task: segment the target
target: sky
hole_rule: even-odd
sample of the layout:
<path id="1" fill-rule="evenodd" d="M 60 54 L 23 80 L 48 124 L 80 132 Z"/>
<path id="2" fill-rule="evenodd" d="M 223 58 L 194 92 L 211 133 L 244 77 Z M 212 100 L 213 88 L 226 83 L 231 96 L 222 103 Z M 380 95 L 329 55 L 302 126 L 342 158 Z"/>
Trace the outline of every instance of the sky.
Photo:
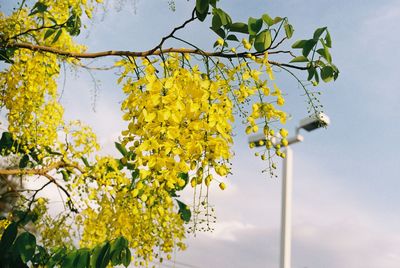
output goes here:
<path id="1" fill-rule="evenodd" d="M 221 0 L 219 5 L 235 19 L 245 21 L 249 16 L 260 17 L 265 11 L 272 16 L 287 16 L 295 29 L 293 40 L 311 37 L 314 29 L 327 25 L 333 39 L 332 58 L 341 71 L 337 82 L 321 85 L 324 112 L 330 116 L 331 124 L 328 128 L 308 133 L 302 131 L 305 141 L 293 146 L 294 155 L 292 237 L 292 268 L 334 268 L 338 267 L 359 268 L 389 268 L 400 267 L 400 160 L 397 139 L 400 135 L 400 78 L 398 65 L 400 37 L 397 32 L 400 21 L 400 1 L 360 1 L 293 0 L 279 1 L 253 0 Z M 226 191 L 213 190 L 210 198 L 216 210 L 217 221 L 214 233 L 197 233 L 196 237 L 188 236 L 188 250 L 175 254 L 174 261 L 159 267 L 237 268 L 246 267 L 279 267 L 279 253 L 281 178 L 268 178 L 262 171 L 266 164 L 256 159 L 248 147 L 242 126 L 237 125 L 234 149 L 233 175 L 229 177 Z M 152 47 L 175 26 L 179 25 L 190 16 L 193 1 L 176 0 L 176 12 L 169 11 L 167 0 L 138 0 L 134 6 L 131 0 L 122 1 L 118 9 L 114 0 L 109 0 L 107 12 L 98 12 L 93 23 L 88 22 L 87 29 L 78 40 L 89 47 L 89 51 L 110 50 L 144 50 Z M 97 132 L 105 152 L 112 153 L 112 143 L 124 125 L 120 118 L 119 106 L 123 96 L 116 83 L 114 71 L 92 73 L 93 77 L 85 71 L 74 72 L 67 69 L 65 85 L 61 102 L 66 106 L 66 119 L 79 119 L 91 125 Z M 307 116 L 305 99 L 295 80 L 279 72 L 276 81 L 287 94 L 287 108 L 293 117 L 286 127 L 293 131 L 298 121 Z M 204 47 L 209 47 L 217 37 L 207 28 L 207 24 L 194 23 L 178 35 Z M 100 66 L 108 61 L 96 61 L 93 65 Z M 6 8 L 10 4 L 1 0 L 2 6 Z"/>

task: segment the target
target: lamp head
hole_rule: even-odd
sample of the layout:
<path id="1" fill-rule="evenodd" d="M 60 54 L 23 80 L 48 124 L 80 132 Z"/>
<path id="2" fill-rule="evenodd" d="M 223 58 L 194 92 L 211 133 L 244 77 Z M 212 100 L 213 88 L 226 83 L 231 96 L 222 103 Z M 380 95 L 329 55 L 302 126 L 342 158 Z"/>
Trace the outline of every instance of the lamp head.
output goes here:
<path id="1" fill-rule="evenodd" d="M 330 124 L 330 120 L 328 116 L 326 114 L 322 113 L 316 113 L 318 114 L 314 114 L 301 120 L 297 129 L 297 130 L 302 129 L 306 129 L 304 130 L 311 131 L 317 129 L 321 127 L 325 127 L 329 125 Z"/>

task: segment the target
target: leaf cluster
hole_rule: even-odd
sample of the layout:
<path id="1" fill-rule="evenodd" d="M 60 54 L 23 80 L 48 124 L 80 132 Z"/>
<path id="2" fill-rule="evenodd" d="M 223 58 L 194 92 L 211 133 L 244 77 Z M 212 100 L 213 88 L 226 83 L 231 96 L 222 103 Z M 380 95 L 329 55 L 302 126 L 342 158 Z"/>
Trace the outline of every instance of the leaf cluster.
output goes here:
<path id="1" fill-rule="evenodd" d="M 18 232 L 21 222 L 12 222 L 7 226 L 2 235 L 0 242 L 0 267 L 28 267 L 28 265 L 51 267 L 59 266 L 63 267 L 98 268 L 104 268 L 110 265 L 116 266 L 121 265 L 127 267 L 131 261 L 131 254 L 127 240 L 123 237 L 119 237 L 111 241 L 107 241 L 93 248 L 67 249 L 65 246 L 57 249 L 48 249 L 38 244 L 35 235 L 27 231 Z"/>

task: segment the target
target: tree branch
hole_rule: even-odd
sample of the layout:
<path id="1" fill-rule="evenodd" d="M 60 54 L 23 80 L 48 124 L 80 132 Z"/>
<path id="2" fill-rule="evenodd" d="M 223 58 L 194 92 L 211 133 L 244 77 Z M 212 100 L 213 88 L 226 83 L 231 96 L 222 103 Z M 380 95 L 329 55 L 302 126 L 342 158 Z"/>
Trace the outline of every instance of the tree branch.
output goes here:
<path id="1" fill-rule="evenodd" d="M 150 50 L 140 52 L 130 51 L 123 51 L 113 50 L 89 53 L 72 52 L 59 49 L 51 47 L 21 42 L 15 42 L 8 44 L 0 43 L 0 48 L 23 48 L 28 49 L 33 51 L 46 52 L 56 54 L 62 56 L 77 58 L 96 58 L 113 56 L 142 57 L 172 53 L 178 53 L 195 54 L 208 57 L 233 58 L 247 58 L 250 56 L 260 56 L 264 53 L 258 52 L 250 53 L 246 52 L 238 53 L 210 52 L 204 51 L 199 49 L 177 48 L 158 49 L 154 51 Z M 270 65 L 282 66 L 295 69 L 302 70 L 307 70 L 309 67 L 303 67 L 290 64 L 282 63 L 274 61 L 269 61 Z"/>

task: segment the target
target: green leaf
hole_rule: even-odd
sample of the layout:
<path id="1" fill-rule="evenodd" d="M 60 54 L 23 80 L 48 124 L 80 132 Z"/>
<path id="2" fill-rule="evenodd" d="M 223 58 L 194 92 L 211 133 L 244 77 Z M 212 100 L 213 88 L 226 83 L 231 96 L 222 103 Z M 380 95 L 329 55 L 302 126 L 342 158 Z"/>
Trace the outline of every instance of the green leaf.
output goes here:
<path id="1" fill-rule="evenodd" d="M 289 62 L 308 62 L 308 61 L 307 57 L 302 56 L 298 56 L 294 58 Z"/>
<path id="2" fill-rule="evenodd" d="M 66 248 L 63 247 L 56 250 L 55 253 L 54 253 L 46 264 L 46 266 L 50 267 L 54 267 L 56 265 L 60 263 L 65 255 L 66 251 Z"/>
<path id="3" fill-rule="evenodd" d="M 176 200 L 178 204 L 179 208 L 178 214 L 179 213 L 183 221 L 184 220 L 187 224 L 190 220 L 191 216 L 191 212 L 187 205 L 182 202 L 178 200 Z"/>
<path id="4" fill-rule="evenodd" d="M 316 71 L 314 67 L 310 67 L 307 71 L 308 71 L 308 76 L 307 80 L 310 81 L 313 77 Z"/>
<path id="5" fill-rule="evenodd" d="M 307 57 L 316 44 L 318 40 L 316 42 L 314 39 L 310 39 L 306 41 L 303 47 L 302 54 L 306 57 Z"/>
<path id="6" fill-rule="evenodd" d="M 303 48 L 305 45 L 307 41 L 308 40 L 297 40 L 296 42 L 292 44 L 292 48 Z"/>
<path id="7" fill-rule="evenodd" d="M 232 22 L 231 17 L 225 12 L 222 9 L 218 8 L 217 8 L 213 10 L 213 11 L 215 15 L 219 16 L 220 20 L 221 20 L 221 24 L 228 27 Z"/>
<path id="8" fill-rule="evenodd" d="M 209 6 L 209 0 L 196 0 L 196 14 L 198 18 L 200 21 L 204 21 L 208 14 Z"/>
<path id="9" fill-rule="evenodd" d="M 262 19 L 257 19 L 250 17 L 248 20 L 248 31 L 250 35 L 257 35 L 257 33 L 261 30 L 263 21 Z"/>
<path id="10" fill-rule="evenodd" d="M 290 24 L 286 22 L 284 25 L 285 32 L 286 34 L 286 36 L 289 40 L 292 37 L 294 30 L 293 26 Z"/>
<path id="11" fill-rule="evenodd" d="M 215 9 L 216 7 L 216 2 L 220 1 L 218 0 L 209 0 L 211 7 L 212 5 Z"/>
<path id="12" fill-rule="evenodd" d="M 248 25 L 245 23 L 239 22 L 235 22 L 237 23 L 233 23 L 229 25 L 229 30 L 232 32 L 237 32 L 247 34 L 249 33 Z"/>
<path id="13" fill-rule="evenodd" d="M 34 14 L 38 13 L 42 13 L 46 11 L 47 11 L 47 5 L 45 5 L 45 4 L 41 2 L 37 2 L 33 7 L 31 10 L 30 14 L 28 16 L 34 15 Z"/>
<path id="14" fill-rule="evenodd" d="M 319 28 L 315 30 L 313 37 L 314 40 L 318 40 L 322 34 L 327 28 L 325 27 L 321 27 L 323 28 Z"/>
<path id="15" fill-rule="evenodd" d="M 88 158 L 82 157 L 81 158 L 82 161 L 86 167 L 91 167 L 87 159 Z"/>
<path id="16" fill-rule="evenodd" d="M 259 52 L 264 51 L 270 47 L 272 40 L 271 33 L 269 30 L 265 30 L 261 32 L 256 36 L 254 44 L 254 48 Z"/>
<path id="17" fill-rule="evenodd" d="M 320 48 L 322 49 L 318 49 L 316 52 L 322 56 L 324 58 L 330 63 L 331 63 L 331 56 L 328 49 L 326 49 Z"/>
<path id="18" fill-rule="evenodd" d="M 7 226 L 2 235 L 0 242 L 0 252 L 3 253 L 10 249 L 10 248 L 14 241 L 17 235 L 18 227 L 17 223 L 13 222 Z M 1 255 L 0 258 L 1 260 Z"/>
<path id="19" fill-rule="evenodd" d="M 37 245 L 37 252 L 33 257 L 31 261 L 34 266 L 40 266 L 44 267 L 47 262 L 48 262 L 49 256 L 49 255 L 44 247 Z"/>
<path id="20" fill-rule="evenodd" d="M 331 81 L 334 77 L 334 71 L 332 67 L 330 66 L 326 66 L 322 68 L 320 72 L 322 80 L 325 82 L 327 82 Z"/>
<path id="21" fill-rule="evenodd" d="M 65 181 L 69 181 L 69 175 L 67 171 L 65 170 L 61 170 L 61 174 L 62 174 L 64 182 Z"/>
<path id="22" fill-rule="evenodd" d="M 203 13 L 208 12 L 209 2 L 209 0 L 196 0 L 196 11 L 200 13 L 201 14 L 205 14 Z"/>
<path id="23" fill-rule="evenodd" d="M 226 39 L 228 40 L 235 41 L 239 42 L 238 37 L 237 39 L 236 35 L 231 34 L 229 35 L 228 35 Z"/>
<path id="24" fill-rule="evenodd" d="M 262 20 L 269 26 L 275 25 L 274 24 L 274 20 L 267 14 L 263 14 L 262 16 Z"/>
<path id="25" fill-rule="evenodd" d="M 60 28 L 57 32 L 52 41 L 52 45 L 53 44 L 58 41 L 58 40 L 62 33 L 62 28 Z"/>
<path id="26" fill-rule="evenodd" d="M 44 40 L 45 40 L 52 35 L 53 35 L 56 30 L 52 28 L 50 29 L 48 29 L 45 34 L 44 36 Z"/>
<path id="27" fill-rule="evenodd" d="M 28 232 L 24 232 L 19 235 L 14 244 L 14 246 L 16 250 L 19 254 L 23 262 L 26 263 L 31 260 L 32 257 L 35 252 L 36 246 L 36 237 L 32 234 Z"/>
<path id="28" fill-rule="evenodd" d="M 125 156 L 129 153 L 128 152 L 126 149 L 121 143 L 115 142 L 115 146 L 122 155 Z"/>
<path id="29" fill-rule="evenodd" d="M 92 257 L 90 261 L 90 267 L 97 268 L 105 268 L 108 264 L 110 260 L 110 244 L 111 243 L 107 242 L 100 245 L 99 245 L 94 248 L 92 252 Z"/>
<path id="30" fill-rule="evenodd" d="M 277 16 L 279 17 L 275 17 L 273 22 L 275 23 L 273 24 L 276 24 L 282 21 L 283 19 L 284 18 Z"/>
<path id="31" fill-rule="evenodd" d="M 131 253 L 129 249 L 130 248 L 126 248 L 122 253 L 121 255 L 122 260 L 122 264 L 126 267 L 128 267 L 131 261 Z"/>
<path id="32" fill-rule="evenodd" d="M 79 257 L 79 253 L 75 250 L 70 252 L 65 256 L 64 257 L 62 263 L 62 267 L 65 268 L 75 268 L 75 262 L 78 258 Z"/>
<path id="33" fill-rule="evenodd" d="M 12 64 L 15 62 L 12 59 L 13 56 L 16 49 L 14 48 L 1 48 L 0 51 L 0 61 L 3 61 L 10 64 Z"/>
<path id="34" fill-rule="evenodd" d="M 123 237 L 119 237 L 112 242 L 111 243 L 111 250 L 110 248 L 111 262 L 113 266 L 118 265 L 122 263 L 122 258 L 121 254 L 128 246 L 128 240 Z"/>
<path id="35" fill-rule="evenodd" d="M 215 30 L 211 28 L 217 35 L 224 39 L 225 39 L 226 34 L 225 33 L 225 32 L 222 28 Z"/>
<path id="36" fill-rule="evenodd" d="M 325 43 L 327 47 L 331 48 L 332 44 L 332 42 L 330 34 L 328 30 L 326 30 Z"/>
<path id="37" fill-rule="evenodd" d="M 75 259 L 73 264 L 74 266 L 74 268 L 77 267 L 89 267 L 90 261 L 90 250 L 86 248 L 83 248 L 78 250 L 77 255 Z"/>
<path id="38" fill-rule="evenodd" d="M 72 36 L 76 36 L 79 35 L 81 26 L 81 22 L 80 17 L 73 12 L 71 16 L 68 19 L 66 24 L 67 26 L 67 30 Z"/>
<path id="39" fill-rule="evenodd" d="M 221 28 L 222 24 L 220 17 L 218 14 L 214 14 L 212 20 L 212 29 L 218 30 L 217 29 Z"/>
<path id="40" fill-rule="evenodd" d="M 19 168 L 23 168 L 27 167 L 27 166 L 29 162 L 29 155 L 25 154 L 25 156 L 24 154 L 20 160 L 19 164 Z"/>

